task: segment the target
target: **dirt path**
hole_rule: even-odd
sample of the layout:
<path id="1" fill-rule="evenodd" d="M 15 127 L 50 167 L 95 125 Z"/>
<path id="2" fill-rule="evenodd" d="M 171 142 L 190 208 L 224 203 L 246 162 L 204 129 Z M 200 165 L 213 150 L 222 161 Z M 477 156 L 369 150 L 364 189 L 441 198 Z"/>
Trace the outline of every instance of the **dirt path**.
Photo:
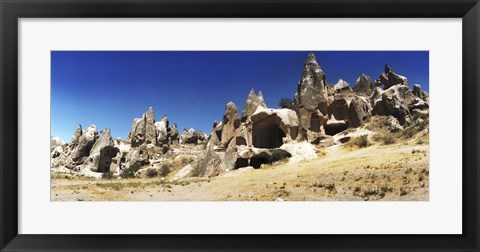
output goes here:
<path id="1" fill-rule="evenodd" d="M 320 154 L 317 159 L 294 164 L 286 163 L 274 165 L 268 165 L 261 169 L 241 169 L 224 173 L 218 177 L 207 179 L 193 179 L 177 182 L 163 181 L 159 178 L 118 180 L 102 180 L 74 178 L 59 178 L 58 173 L 52 180 L 52 201 L 103 201 L 107 200 L 134 201 L 164 201 L 168 200 L 185 201 L 249 200 L 270 201 L 280 198 L 287 201 L 346 200 L 429 200 L 429 160 L 428 145 L 417 146 L 410 141 L 409 143 L 390 145 L 385 146 L 377 144 L 366 148 L 350 150 L 338 145 L 323 149 L 324 155 Z M 418 148 L 416 152 L 412 154 L 412 148 Z"/>

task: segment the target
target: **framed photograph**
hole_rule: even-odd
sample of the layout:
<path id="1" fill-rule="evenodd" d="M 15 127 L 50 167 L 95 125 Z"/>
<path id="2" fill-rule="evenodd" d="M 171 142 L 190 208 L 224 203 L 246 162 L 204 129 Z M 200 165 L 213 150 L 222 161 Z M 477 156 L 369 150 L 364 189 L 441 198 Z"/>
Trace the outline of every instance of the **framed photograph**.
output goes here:
<path id="1" fill-rule="evenodd" d="M 477 0 L 448 1 L 289 1 L 88 1 L 15 1 L 1 0 L 1 71 L 0 156 L 1 198 L 0 251 L 90 251 L 113 250 L 137 251 L 228 250 L 255 251 L 265 250 L 318 251 L 479 251 L 479 171 L 478 156 L 479 38 L 480 6 Z"/>

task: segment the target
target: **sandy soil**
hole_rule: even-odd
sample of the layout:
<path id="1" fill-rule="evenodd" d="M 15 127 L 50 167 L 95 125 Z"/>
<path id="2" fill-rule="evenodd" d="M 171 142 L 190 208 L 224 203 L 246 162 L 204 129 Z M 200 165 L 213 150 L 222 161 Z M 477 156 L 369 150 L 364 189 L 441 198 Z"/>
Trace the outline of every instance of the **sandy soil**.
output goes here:
<path id="1" fill-rule="evenodd" d="M 109 180 L 73 177 L 67 174 L 56 173 L 52 175 L 51 201 L 246 201 L 264 201 L 283 200 L 287 201 L 350 200 L 388 200 L 429 201 L 429 158 L 428 145 L 416 145 L 413 140 L 402 144 L 384 145 L 376 144 L 365 148 L 351 149 L 336 145 L 319 151 L 318 159 L 296 163 L 284 163 L 267 166 L 261 169 L 242 169 L 226 172 L 217 177 L 207 179 L 201 178 L 192 178 L 181 181 L 170 181 L 159 178 L 117 179 Z"/>

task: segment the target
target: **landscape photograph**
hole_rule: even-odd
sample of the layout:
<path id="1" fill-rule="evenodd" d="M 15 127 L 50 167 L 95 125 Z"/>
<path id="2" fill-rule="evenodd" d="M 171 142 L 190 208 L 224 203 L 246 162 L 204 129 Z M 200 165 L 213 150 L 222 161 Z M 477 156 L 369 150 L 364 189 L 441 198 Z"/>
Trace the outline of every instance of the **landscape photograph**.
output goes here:
<path id="1" fill-rule="evenodd" d="M 51 51 L 50 201 L 353 201 L 429 201 L 429 51 Z"/>

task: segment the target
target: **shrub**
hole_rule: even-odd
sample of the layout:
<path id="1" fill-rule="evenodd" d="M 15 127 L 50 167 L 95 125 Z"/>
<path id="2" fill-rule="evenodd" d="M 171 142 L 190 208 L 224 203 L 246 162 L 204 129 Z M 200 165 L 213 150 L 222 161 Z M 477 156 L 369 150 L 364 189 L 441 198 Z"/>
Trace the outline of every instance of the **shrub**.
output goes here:
<path id="1" fill-rule="evenodd" d="M 169 147 L 167 146 L 163 146 L 162 149 L 162 153 L 165 154 L 169 151 Z"/>
<path id="2" fill-rule="evenodd" d="M 289 98 L 284 97 L 279 100 L 279 104 L 278 104 L 280 108 L 286 108 L 290 109 L 293 108 L 294 104 L 294 102 Z"/>
<path id="3" fill-rule="evenodd" d="M 428 118 L 426 119 L 420 123 L 418 125 L 419 131 L 421 131 L 425 129 L 429 124 L 429 120 Z"/>
<path id="4" fill-rule="evenodd" d="M 140 164 L 136 163 L 121 171 L 120 176 L 122 178 L 133 178 L 135 177 L 135 173 L 141 168 Z"/>
<path id="5" fill-rule="evenodd" d="M 102 179 L 109 179 L 109 180 L 114 178 L 113 173 L 114 172 L 107 172 L 102 174 Z"/>
<path id="6" fill-rule="evenodd" d="M 407 138 L 411 138 L 415 135 L 416 131 L 417 130 L 413 127 L 409 127 L 407 128 L 403 131 L 402 132 L 403 137 Z"/>
<path id="7" fill-rule="evenodd" d="M 380 142 L 387 145 L 395 143 L 395 138 L 392 133 L 388 132 L 384 133 L 381 133 L 374 135 L 373 139 L 378 142 Z"/>
<path id="8" fill-rule="evenodd" d="M 269 162 L 271 163 L 282 160 L 286 158 L 290 158 L 291 156 L 292 155 L 288 152 L 280 149 L 276 149 L 271 152 L 271 157 L 270 155 Z"/>
<path id="9" fill-rule="evenodd" d="M 163 177 L 167 176 L 171 171 L 170 167 L 167 165 L 165 164 L 164 163 L 160 169 L 160 175 Z"/>
<path id="10" fill-rule="evenodd" d="M 347 144 L 349 146 L 356 146 L 360 148 L 364 148 L 369 146 L 370 144 L 368 139 L 368 135 L 362 135 L 358 137 L 356 137 L 350 140 Z"/>
<path id="11" fill-rule="evenodd" d="M 155 177 L 158 175 L 158 171 L 154 169 L 150 168 L 146 171 L 146 176 L 150 178 Z"/>
<path id="12" fill-rule="evenodd" d="M 202 175 L 202 161 L 201 159 L 197 161 L 193 164 L 192 163 L 193 167 L 191 174 L 192 177 L 198 177 Z"/>

